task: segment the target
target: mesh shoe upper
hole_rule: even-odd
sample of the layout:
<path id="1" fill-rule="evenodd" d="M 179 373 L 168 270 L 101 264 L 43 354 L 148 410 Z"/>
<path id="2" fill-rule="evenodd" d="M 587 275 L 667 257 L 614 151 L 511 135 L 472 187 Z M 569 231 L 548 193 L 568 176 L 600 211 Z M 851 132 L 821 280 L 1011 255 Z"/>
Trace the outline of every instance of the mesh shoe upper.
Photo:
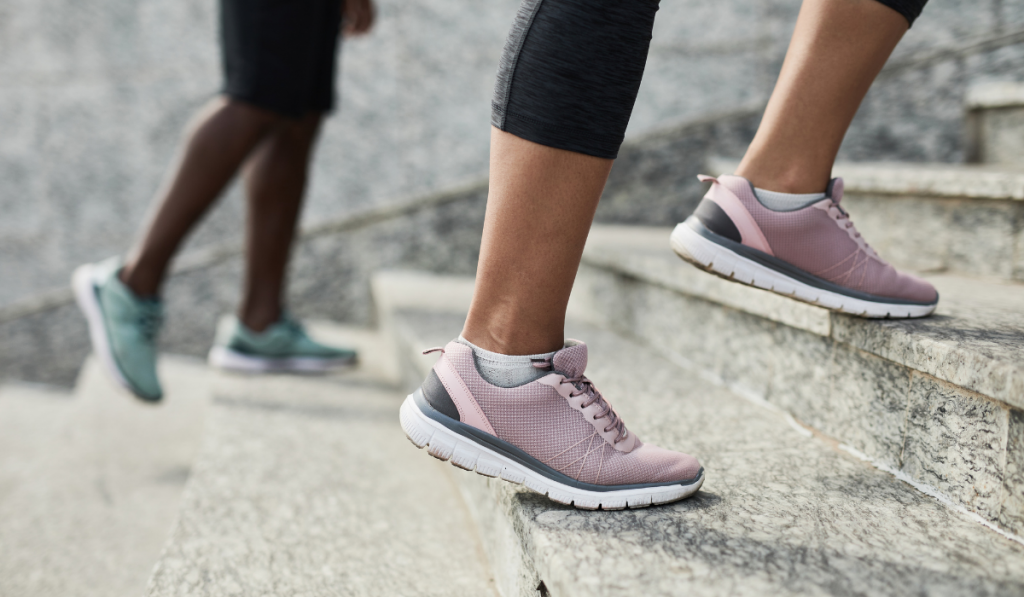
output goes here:
<path id="1" fill-rule="evenodd" d="M 831 186 L 830 197 L 796 211 L 773 211 L 761 204 L 756 197 L 749 181 L 739 176 L 720 176 L 717 182 L 739 199 L 760 229 L 776 257 L 820 278 L 850 289 L 882 297 L 925 303 L 937 301 L 937 293 L 931 284 L 915 276 L 901 272 L 886 262 L 864 241 L 841 206 L 843 187 L 841 179 L 835 179 Z"/>
<path id="2" fill-rule="evenodd" d="M 591 422 L 554 388 L 539 380 L 513 388 L 500 388 L 485 381 L 475 369 L 471 348 L 453 341 L 445 347 L 443 359 L 448 359 L 484 413 L 499 438 L 518 447 L 549 466 L 581 482 L 604 485 L 659 483 L 690 480 L 696 477 L 700 469 L 700 463 L 693 457 L 631 439 L 632 449 L 628 452 L 618 449 L 597 430 L 608 425 L 608 417 Z M 552 371 L 567 378 L 582 377 L 587 363 L 587 349 L 584 343 L 573 343 L 556 353 L 552 360 Z M 577 384 L 577 391 L 598 392 L 587 382 Z M 589 398 L 604 399 L 589 393 Z"/>
<path id="3" fill-rule="evenodd" d="M 160 301 L 153 299 L 140 299 L 117 278 L 121 268 L 118 262 L 110 261 L 96 266 L 99 272 L 95 288 L 111 352 L 118 369 L 135 393 L 147 399 L 155 400 L 163 396 L 156 370 L 156 338 L 163 319 L 163 307 Z"/>
<path id="4" fill-rule="evenodd" d="M 302 325 L 285 312 L 279 321 L 267 327 L 264 331 L 257 333 L 250 330 L 235 317 L 228 326 L 220 330 L 215 344 L 249 355 L 272 358 L 299 358 L 342 359 L 355 358 L 356 354 L 353 350 L 331 347 L 318 342 L 309 337 Z"/>

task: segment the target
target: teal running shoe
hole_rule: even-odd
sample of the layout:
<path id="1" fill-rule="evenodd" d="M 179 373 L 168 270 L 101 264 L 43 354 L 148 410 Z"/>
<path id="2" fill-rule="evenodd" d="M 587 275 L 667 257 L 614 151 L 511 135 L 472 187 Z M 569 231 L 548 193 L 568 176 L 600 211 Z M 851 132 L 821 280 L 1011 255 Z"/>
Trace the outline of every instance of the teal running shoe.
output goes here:
<path id="1" fill-rule="evenodd" d="M 160 300 L 139 298 L 117 277 L 123 265 L 117 257 L 99 263 L 83 265 L 76 269 L 72 278 L 72 285 L 76 300 L 87 320 L 93 349 L 103 366 L 118 383 L 144 401 L 153 402 L 159 401 L 163 394 L 156 370 L 156 340 L 163 318 L 163 306 Z"/>
<path id="2" fill-rule="evenodd" d="M 330 347 L 315 341 L 308 336 L 302 325 L 285 312 L 280 320 L 259 333 L 253 332 L 234 316 L 230 323 L 219 330 L 215 343 L 209 354 L 208 362 L 213 366 L 224 369 L 251 372 L 293 372 L 312 373 L 323 372 L 334 368 L 356 364 L 358 354 L 353 350 Z"/>

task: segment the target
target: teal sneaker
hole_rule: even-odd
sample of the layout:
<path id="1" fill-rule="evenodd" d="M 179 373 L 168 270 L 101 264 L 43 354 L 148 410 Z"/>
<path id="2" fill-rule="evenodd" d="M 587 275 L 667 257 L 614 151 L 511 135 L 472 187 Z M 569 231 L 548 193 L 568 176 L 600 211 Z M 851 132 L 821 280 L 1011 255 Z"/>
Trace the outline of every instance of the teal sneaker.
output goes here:
<path id="1" fill-rule="evenodd" d="M 83 265 L 76 269 L 72 278 L 72 286 L 77 302 L 87 319 L 92 346 L 100 361 L 117 382 L 143 400 L 152 402 L 159 401 L 163 394 L 156 371 L 156 339 L 163 317 L 163 306 L 159 300 L 138 298 L 117 276 L 122 267 L 119 258 L 113 258 L 100 263 Z"/>
<path id="2" fill-rule="evenodd" d="M 338 367 L 352 365 L 357 361 L 357 353 L 353 350 L 330 347 L 315 341 L 308 336 L 301 324 L 285 313 L 280 320 L 259 333 L 251 331 L 235 317 L 218 331 L 215 343 L 209 354 L 209 364 L 224 369 L 253 372 L 322 372 Z"/>

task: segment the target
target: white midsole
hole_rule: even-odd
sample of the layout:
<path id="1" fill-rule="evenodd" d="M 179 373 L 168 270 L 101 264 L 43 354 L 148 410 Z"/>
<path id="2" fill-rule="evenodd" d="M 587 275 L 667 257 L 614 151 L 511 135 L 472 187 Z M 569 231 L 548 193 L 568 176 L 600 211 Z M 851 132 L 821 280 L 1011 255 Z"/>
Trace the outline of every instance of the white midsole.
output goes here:
<path id="1" fill-rule="evenodd" d="M 833 310 L 870 318 L 914 318 L 927 316 L 935 310 L 936 305 L 909 305 L 868 301 L 821 289 L 809 285 L 749 259 L 704 237 L 684 223 L 679 223 L 670 236 L 671 247 L 680 257 L 699 266 L 740 282 Z"/>
<path id="2" fill-rule="evenodd" d="M 247 355 L 222 346 L 215 346 L 209 351 L 208 360 L 209 364 L 215 367 L 232 370 L 251 372 L 307 372 L 311 373 L 327 371 L 336 368 L 354 364 L 355 359 L 351 358 L 330 359 L 309 357 L 270 358 Z"/>
<path id="3" fill-rule="evenodd" d="M 690 496 L 698 490 L 704 481 L 704 474 L 689 485 L 674 485 L 598 492 L 579 489 L 554 481 L 519 463 L 489 448 L 453 431 L 423 414 L 416 405 L 413 395 L 408 395 L 400 410 L 400 419 L 402 427 L 411 442 L 419 448 L 427 447 L 431 455 L 442 460 L 450 460 L 453 465 L 489 477 L 498 477 L 510 482 L 524 485 L 530 489 L 560 503 L 573 505 L 583 509 L 613 509 L 634 508 L 671 502 Z"/>
<path id="4" fill-rule="evenodd" d="M 87 321 L 91 343 L 94 351 L 103 366 L 119 385 L 130 391 L 134 390 L 121 372 L 112 353 L 100 306 L 95 293 L 94 264 L 85 264 L 75 269 L 72 278 L 72 287 L 77 304 L 85 316 Z"/>

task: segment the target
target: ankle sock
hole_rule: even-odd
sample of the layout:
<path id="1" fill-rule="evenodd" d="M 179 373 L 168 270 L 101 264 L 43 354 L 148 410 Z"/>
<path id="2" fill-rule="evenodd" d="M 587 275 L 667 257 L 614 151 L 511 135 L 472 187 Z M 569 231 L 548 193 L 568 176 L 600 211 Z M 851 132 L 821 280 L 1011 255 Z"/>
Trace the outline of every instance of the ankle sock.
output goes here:
<path id="1" fill-rule="evenodd" d="M 531 355 L 505 355 L 485 350 L 476 346 L 460 336 L 457 341 L 471 348 L 473 353 L 475 365 L 481 376 L 490 384 L 504 388 L 516 387 L 534 381 L 550 372 L 533 367 L 532 359 L 538 359 L 551 358 L 556 352 Z"/>
<path id="2" fill-rule="evenodd" d="M 764 206 L 774 211 L 794 211 L 808 206 L 825 198 L 826 193 L 794 194 L 777 192 L 756 188 L 754 190 L 757 197 Z"/>

